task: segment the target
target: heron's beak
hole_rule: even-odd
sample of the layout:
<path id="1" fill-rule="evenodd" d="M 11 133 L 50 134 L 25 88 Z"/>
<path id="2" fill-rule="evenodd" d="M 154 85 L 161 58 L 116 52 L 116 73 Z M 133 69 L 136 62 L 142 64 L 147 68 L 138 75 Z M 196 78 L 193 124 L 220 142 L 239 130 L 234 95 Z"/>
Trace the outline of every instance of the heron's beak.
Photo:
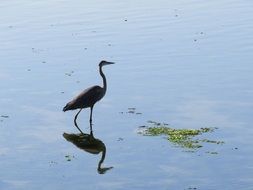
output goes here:
<path id="1" fill-rule="evenodd" d="M 105 65 L 116 64 L 113 62 L 106 62 Z"/>

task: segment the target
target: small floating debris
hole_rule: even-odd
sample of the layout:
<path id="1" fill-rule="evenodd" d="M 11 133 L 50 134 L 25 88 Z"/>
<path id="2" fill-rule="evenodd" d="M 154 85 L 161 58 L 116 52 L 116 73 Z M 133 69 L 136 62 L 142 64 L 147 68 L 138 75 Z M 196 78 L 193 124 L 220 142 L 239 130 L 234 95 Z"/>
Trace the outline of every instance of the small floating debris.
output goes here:
<path id="1" fill-rule="evenodd" d="M 123 112 L 122 111 L 118 113 L 122 114 L 126 113 L 129 114 L 134 114 L 139 115 L 143 114 L 140 112 L 136 112 L 136 108 L 134 107 L 131 107 L 127 108 L 128 110 L 129 111 Z"/>
<path id="2" fill-rule="evenodd" d="M 1 115 L 2 118 L 9 118 L 9 116 L 7 115 Z"/>
<path id="3" fill-rule="evenodd" d="M 71 160 L 76 157 L 69 155 L 65 155 L 66 161 L 73 161 Z"/>
<path id="4" fill-rule="evenodd" d="M 135 114 L 136 108 L 132 107 L 130 107 L 129 109 L 128 107 L 128 112 L 126 113 Z"/>
<path id="5" fill-rule="evenodd" d="M 35 47 L 31 48 L 33 53 L 40 53 L 46 51 L 44 49 L 34 48 Z"/>
<path id="6" fill-rule="evenodd" d="M 197 190 L 197 188 L 195 187 L 189 187 L 188 190 Z"/>
<path id="7" fill-rule="evenodd" d="M 160 126 L 162 124 L 160 122 L 152 121 L 153 120 L 148 120 L 147 123 L 153 124 L 157 126 Z"/>
<path id="8" fill-rule="evenodd" d="M 58 164 L 56 161 L 51 161 L 49 162 L 50 166 Z"/>
<path id="9" fill-rule="evenodd" d="M 208 151 L 205 153 L 209 154 L 216 155 L 219 153 L 217 152 L 213 152 Z"/>
<path id="10" fill-rule="evenodd" d="M 217 141 L 213 140 L 203 139 L 204 140 L 200 140 L 203 142 L 217 144 L 224 144 L 224 141 Z"/>
<path id="11" fill-rule="evenodd" d="M 120 137 L 116 140 L 119 141 L 123 141 L 124 139 Z"/>
<path id="12" fill-rule="evenodd" d="M 139 115 L 143 114 L 140 112 L 136 112 L 136 108 L 132 107 L 133 108 L 128 108 L 128 112 L 127 113 Z"/>
<path id="13" fill-rule="evenodd" d="M 65 75 L 69 76 L 73 76 L 71 75 L 75 72 L 74 71 L 70 71 L 72 72 L 65 73 Z"/>

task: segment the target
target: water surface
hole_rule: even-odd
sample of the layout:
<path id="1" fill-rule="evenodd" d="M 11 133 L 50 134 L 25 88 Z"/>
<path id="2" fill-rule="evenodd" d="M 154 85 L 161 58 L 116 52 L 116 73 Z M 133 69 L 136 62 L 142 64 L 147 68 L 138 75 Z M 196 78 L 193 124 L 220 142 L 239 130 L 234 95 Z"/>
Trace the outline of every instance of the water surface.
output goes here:
<path id="1" fill-rule="evenodd" d="M 163 0 L 151 1 L 129 1 L 121 2 L 113 0 L 106 1 L 48 1 L 15 0 L 0 2 L 0 86 L 1 90 L 0 99 L 0 188 L 8 190 L 23 189 L 146 189 L 199 189 L 212 190 L 237 189 L 252 190 L 253 180 L 253 143 L 252 139 L 253 77 L 252 57 L 253 45 L 252 35 L 253 31 L 253 4 L 249 1 L 231 1 L 225 0 L 208 2 L 196 0 L 167 1 Z M 102 84 L 97 65 L 102 58 L 117 63 L 104 68 L 108 82 L 108 90 L 105 98 L 94 107 L 94 136 L 105 144 L 107 152 L 103 166 L 114 168 L 100 175 L 96 169 L 101 155 L 89 154 L 70 143 L 63 137 L 63 133 L 78 133 L 73 124 L 73 118 L 76 112 L 62 112 L 62 107 L 84 88 L 97 84 Z M 139 126 L 148 125 L 148 120 L 167 123 L 174 128 L 198 129 L 202 127 L 218 127 L 213 133 L 203 134 L 203 138 L 225 141 L 224 145 L 214 145 L 206 144 L 195 152 L 189 152 L 168 142 L 163 136 L 151 137 L 138 134 Z M 79 126 L 88 133 L 89 129 L 88 119 L 90 110 L 82 110 L 78 120 Z M 134 108 L 141 114 L 129 113 L 129 108 Z M 210 150 L 219 154 L 209 154 Z"/>

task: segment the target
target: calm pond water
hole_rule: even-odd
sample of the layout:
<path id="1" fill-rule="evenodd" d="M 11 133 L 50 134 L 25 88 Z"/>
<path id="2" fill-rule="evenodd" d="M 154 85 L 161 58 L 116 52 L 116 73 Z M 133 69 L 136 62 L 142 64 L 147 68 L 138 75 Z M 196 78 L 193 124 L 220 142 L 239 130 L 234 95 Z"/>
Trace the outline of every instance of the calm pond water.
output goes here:
<path id="1" fill-rule="evenodd" d="M 114 0 L 102 1 L 72 1 L 60 0 L 50 1 L 14 0 L 10 1 L 2 0 L 0 4 L 0 117 L 0 189 L 10 190 L 87 189 L 123 190 L 134 189 L 186 190 L 190 189 L 209 190 L 253 189 L 253 117 L 253 85 L 253 54 L 253 2 L 244 0 L 220 0 L 208 1 L 196 0 L 118 1 Z M 89 86 L 103 83 L 98 73 L 98 62 L 103 59 L 117 63 L 103 68 L 108 80 L 108 91 L 102 101 L 96 104 L 94 111 L 94 143 L 92 151 L 86 144 L 77 145 L 70 134 L 78 135 L 78 130 L 74 127 L 73 120 L 76 111 L 62 112 L 63 106 L 82 90 Z M 167 124 L 173 129 L 198 129 L 206 127 L 217 128 L 211 133 L 198 134 L 197 140 L 202 139 L 202 147 L 193 151 L 168 141 L 166 135 L 158 136 L 146 136 L 139 133 L 140 126 L 152 126 L 153 121 Z M 79 127 L 89 134 L 89 110 L 83 110 L 78 119 Z M 102 164 L 102 170 L 98 170 L 98 164 L 106 148 L 105 160 Z M 223 142 L 221 143 L 208 143 L 205 139 Z M 87 134 L 83 139 L 89 139 Z"/>

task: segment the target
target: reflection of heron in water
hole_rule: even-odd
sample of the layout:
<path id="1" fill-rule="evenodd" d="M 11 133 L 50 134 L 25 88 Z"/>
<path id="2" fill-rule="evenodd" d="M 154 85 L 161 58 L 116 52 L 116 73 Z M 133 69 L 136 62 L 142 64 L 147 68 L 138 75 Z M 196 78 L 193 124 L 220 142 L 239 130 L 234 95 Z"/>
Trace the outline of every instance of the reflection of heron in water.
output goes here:
<path id="1" fill-rule="evenodd" d="M 99 174 L 103 174 L 108 170 L 112 169 L 114 167 L 101 167 L 101 166 L 104 161 L 106 154 L 106 147 L 104 143 L 99 139 L 96 139 L 93 135 L 92 131 L 91 130 L 90 134 L 81 133 L 77 134 L 72 134 L 64 133 L 63 136 L 67 141 L 71 142 L 79 148 L 89 153 L 94 154 L 98 154 L 102 151 L 102 155 L 100 161 L 99 161 L 97 170 Z"/>
<path id="2" fill-rule="evenodd" d="M 106 65 L 113 64 L 115 64 L 113 62 L 101 61 L 99 64 L 99 70 L 100 74 L 103 79 L 103 87 L 97 86 L 93 86 L 89 88 L 88 88 L 78 95 L 78 96 L 68 103 L 66 105 L 63 109 L 64 112 L 70 110 L 80 109 L 76 115 L 75 114 L 74 123 L 75 125 L 80 132 L 83 133 L 77 125 L 76 120 L 79 114 L 83 108 L 90 108 L 90 123 L 92 123 L 92 116 L 93 108 L 96 102 L 103 98 L 106 92 L 107 86 L 106 79 L 104 74 L 102 71 L 102 67 Z M 90 130 L 92 130 L 92 125 L 90 125 Z"/>

